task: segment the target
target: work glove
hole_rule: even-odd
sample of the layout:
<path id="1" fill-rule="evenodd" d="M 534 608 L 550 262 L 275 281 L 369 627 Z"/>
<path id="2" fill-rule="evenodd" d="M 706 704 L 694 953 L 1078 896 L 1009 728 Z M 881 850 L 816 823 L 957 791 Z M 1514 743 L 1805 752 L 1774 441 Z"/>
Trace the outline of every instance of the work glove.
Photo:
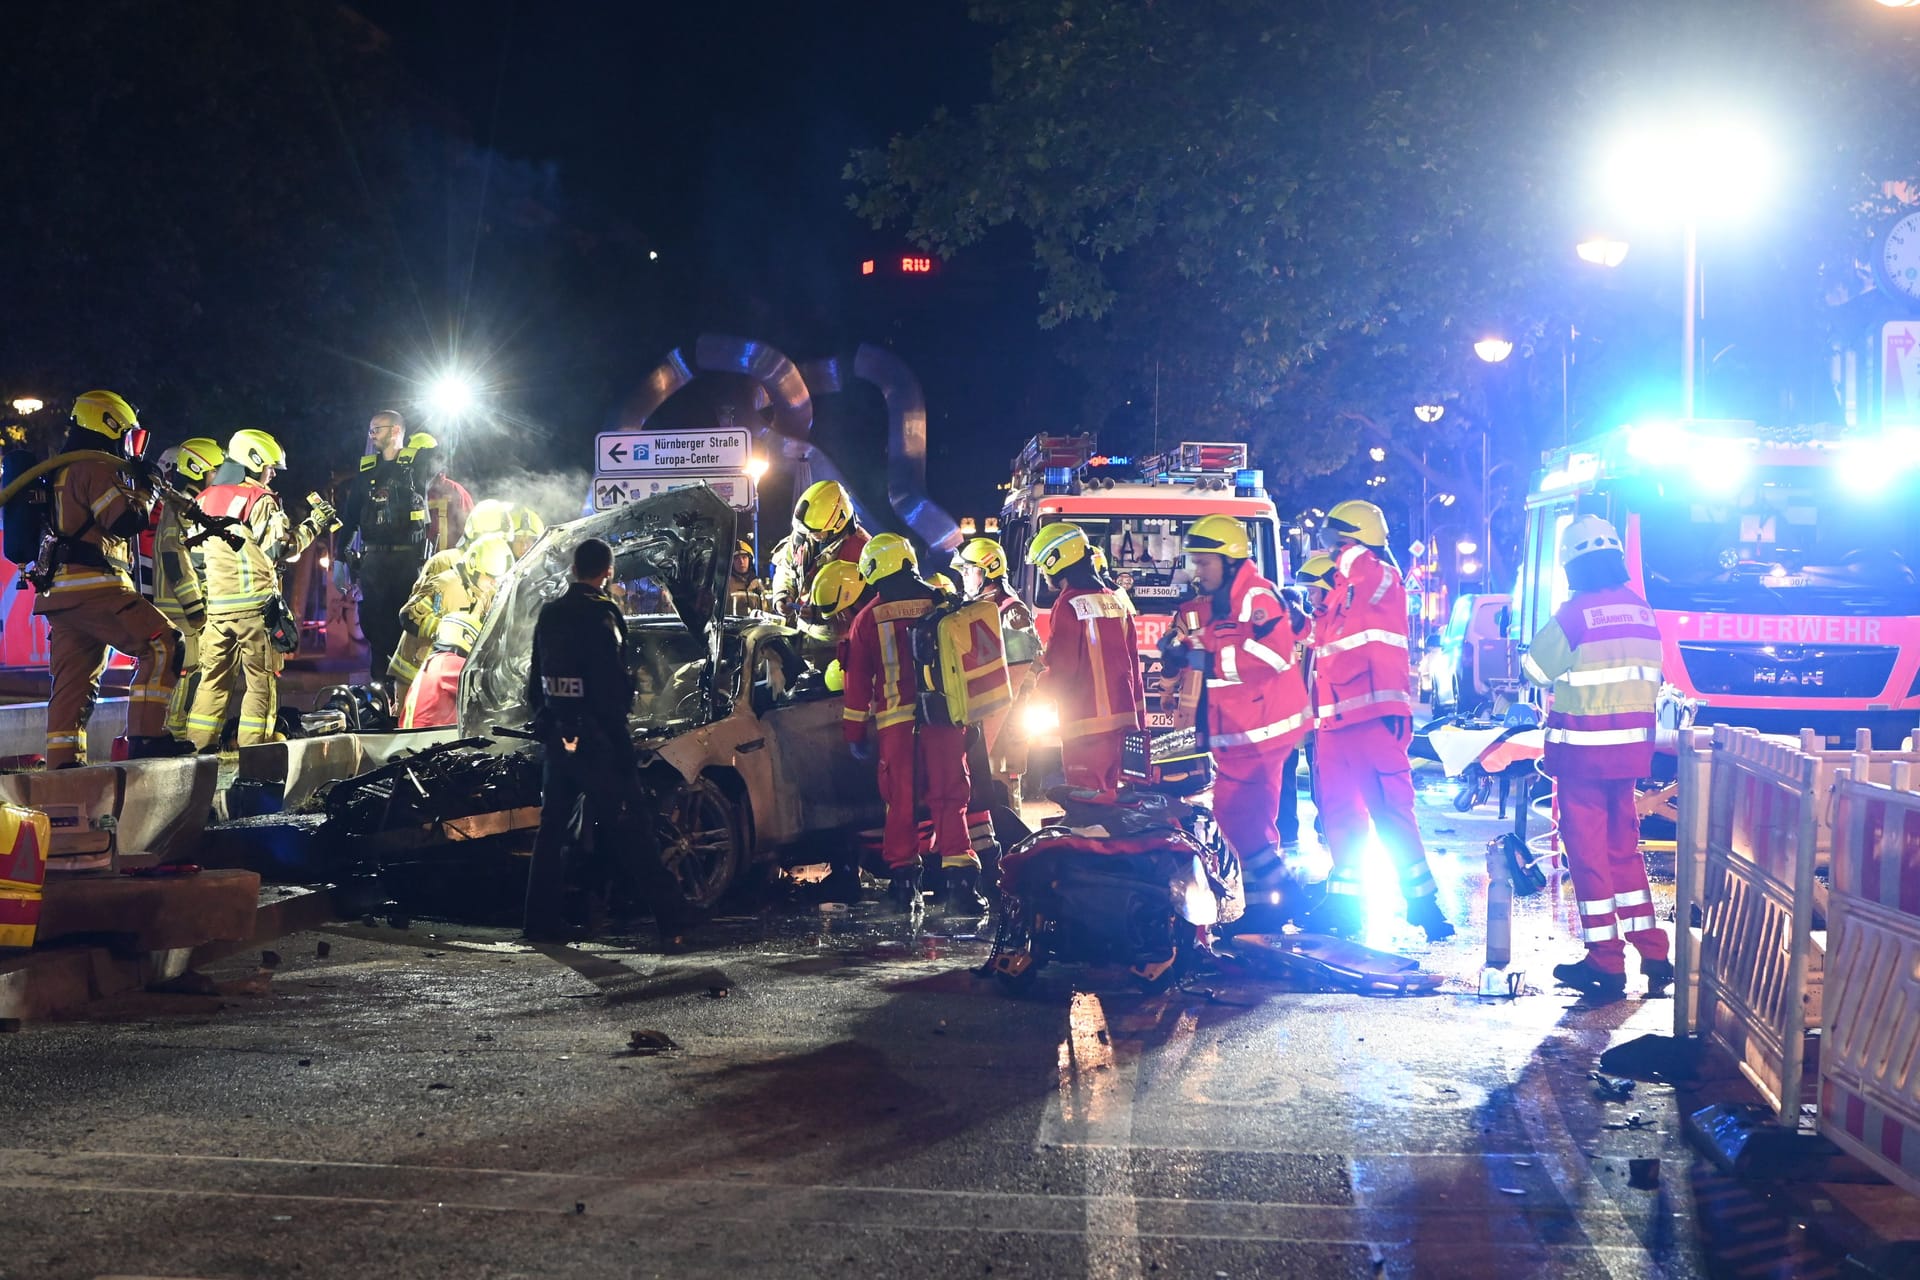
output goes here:
<path id="1" fill-rule="evenodd" d="M 149 493 L 153 491 L 158 472 L 155 464 L 143 458 L 133 458 L 127 460 L 122 467 L 122 471 L 136 490 Z"/>
<path id="2" fill-rule="evenodd" d="M 871 762 L 874 758 L 874 750 L 869 738 L 864 736 L 849 743 L 849 749 L 854 759 L 861 762 Z"/>
<path id="3" fill-rule="evenodd" d="M 1385 722 L 1396 741 L 1404 743 L 1410 739 L 1411 733 L 1411 722 L 1409 717 L 1399 716 L 1384 717 Z"/>
<path id="4" fill-rule="evenodd" d="M 324 532 L 335 524 L 338 514 L 336 508 L 324 500 L 311 502 L 309 519 L 314 528 Z"/>
<path id="5" fill-rule="evenodd" d="M 190 629 L 197 632 L 204 628 L 207 616 L 204 605 L 196 605 L 183 611 L 184 619 Z"/>

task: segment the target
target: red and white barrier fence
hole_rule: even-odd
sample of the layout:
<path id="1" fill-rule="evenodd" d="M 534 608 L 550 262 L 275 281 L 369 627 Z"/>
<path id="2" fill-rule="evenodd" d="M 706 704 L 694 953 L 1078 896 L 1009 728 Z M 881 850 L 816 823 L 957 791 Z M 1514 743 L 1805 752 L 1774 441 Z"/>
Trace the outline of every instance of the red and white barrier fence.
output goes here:
<path id="1" fill-rule="evenodd" d="M 1830 921 L 1833 942 L 1829 976 L 1829 1021 L 1823 1035 L 1820 1064 L 1819 1123 L 1822 1134 L 1910 1193 L 1920 1194 L 1920 795 L 1914 794 L 1915 768 L 1909 761 L 1893 763 L 1886 785 L 1842 771 L 1838 779 Z M 1871 770 L 1864 757 L 1857 764 L 1863 774 Z"/>

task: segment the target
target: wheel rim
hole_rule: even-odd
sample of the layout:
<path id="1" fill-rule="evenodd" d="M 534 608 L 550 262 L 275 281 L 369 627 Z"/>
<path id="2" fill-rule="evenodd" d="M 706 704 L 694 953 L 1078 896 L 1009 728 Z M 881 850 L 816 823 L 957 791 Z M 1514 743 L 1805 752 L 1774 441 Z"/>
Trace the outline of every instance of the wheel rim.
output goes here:
<path id="1" fill-rule="evenodd" d="M 732 875 L 734 832 L 724 797 L 708 784 L 683 789 L 661 834 L 663 860 L 681 885 L 686 898 L 697 905 L 708 906 L 723 893 Z"/>

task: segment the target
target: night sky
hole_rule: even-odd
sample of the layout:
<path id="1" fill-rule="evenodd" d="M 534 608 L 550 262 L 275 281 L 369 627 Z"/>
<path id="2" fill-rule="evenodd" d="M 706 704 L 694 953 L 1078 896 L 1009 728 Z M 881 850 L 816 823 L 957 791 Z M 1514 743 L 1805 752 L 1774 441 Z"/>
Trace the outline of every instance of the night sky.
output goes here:
<path id="1" fill-rule="evenodd" d="M 716 5 L 527 4 L 506 0 L 364 0 L 358 7 L 393 37 L 396 53 L 424 90 L 466 121 L 476 141 L 514 160 L 554 164 L 569 199 L 589 202 L 634 225 L 659 253 L 658 348 L 633 352 L 635 383 L 672 347 L 710 331 L 764 339 L 802 362 L 871 341 L 890 346 L 916 369 L 928 393 L 934 493 L 958 512 L 981 510 L 1022 438 L 1036 429 L 1070 429 L 1077 403 L 1033 320 L 1036 282 L 1024 247 L 1011 235 L 922 280 L 859 275 L 861 259 L 896 260 L 907 244 L 890 232 L 873 233 L 844 207 L 851 187 L 840 176 L 850 150 L 917 127 L 941 103 L 961 108 L 985 94 L 992 30 L 969 22 L 959 2 L 906 7 L 869 1 L 801 6 L 752 0 Z M 847 448 L 877 444 L 878 414 L 870 414 Z M 677 413 L 699 415 L 707 405 L 697 387 Z"/>

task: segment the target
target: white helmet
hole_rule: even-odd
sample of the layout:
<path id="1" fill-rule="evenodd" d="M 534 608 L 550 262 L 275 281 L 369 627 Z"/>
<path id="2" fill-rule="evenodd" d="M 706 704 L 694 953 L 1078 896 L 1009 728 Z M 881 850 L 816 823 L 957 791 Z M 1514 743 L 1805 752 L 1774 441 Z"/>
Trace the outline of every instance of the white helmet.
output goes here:
<path id="1" fill-rule="evenodd" d="M 1588 554 L 1609 550 L 1624 553 L 1623 543 L 1614 527 L 1603 518 L 1592 515 L 1583 515 L 1573 520 L 1562 533 L 1559 551 L 1559 563 L 1564 568 L 1575 559 Z"/>

